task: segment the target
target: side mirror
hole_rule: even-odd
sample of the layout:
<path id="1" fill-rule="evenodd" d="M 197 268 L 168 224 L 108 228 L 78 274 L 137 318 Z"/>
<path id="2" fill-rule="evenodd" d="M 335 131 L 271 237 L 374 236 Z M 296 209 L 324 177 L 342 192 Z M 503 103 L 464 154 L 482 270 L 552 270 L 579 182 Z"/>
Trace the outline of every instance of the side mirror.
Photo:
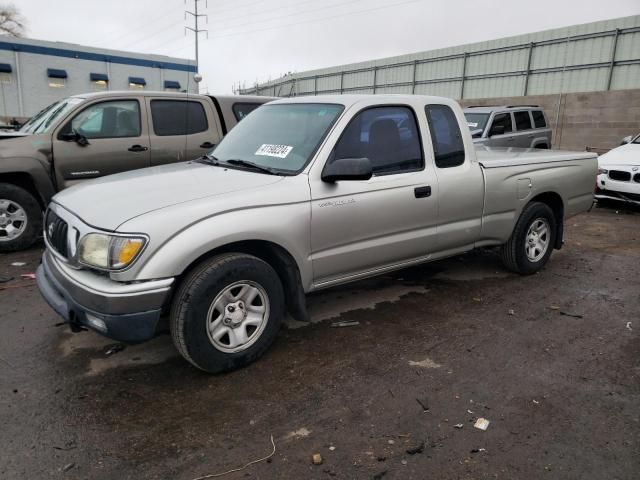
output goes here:
<path id="1" fill-rule="evenodd" d="M 64 141 L 74 141 L 80 146 L 86 146 L 90 143 L 87 138 L 83 135 L 74 130 L 70 132 L 66 132 L 59 134 L 59 138 Z"/>
<path id="2" fill-rule="evenodd" d="M 631 136 L 627 136 L 623 138 L 622 141 L 620 145 L 624 145 L 629 144 L 632 140 L 633 137 Z"/>
<path id="3" fill-rule="evenodd" d="M 371 178 L 373 174 L 373 168 L 369 158 L 341 158 L 325 165 L 321 178 L 324 182 L 331 183 L 342 180 L 348 181 L 361 180 L 367 180 Z"/>
<path id="4" fill-rule="evenodd" d="M 500 135 L 504 134 L 505 133 L 505 129 L 504 125 L 495 125 L 491 128 L 489 136 Z"/>

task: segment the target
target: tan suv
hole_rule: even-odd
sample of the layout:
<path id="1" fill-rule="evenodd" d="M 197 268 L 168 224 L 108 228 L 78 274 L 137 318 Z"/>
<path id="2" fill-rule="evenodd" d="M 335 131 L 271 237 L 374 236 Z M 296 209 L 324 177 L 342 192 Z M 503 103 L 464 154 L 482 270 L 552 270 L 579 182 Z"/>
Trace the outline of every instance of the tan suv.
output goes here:
<path id="1" fill-rule="evenodd" d="M 111 91 L 73 96 L 54 103 L 31 118 L 19 131 L 5 134 L 0 142 L 0 251 L 18 250 L 30 246 L 42 230 L 42 212 L 53 195 L 64 188 L 98 177 L 136 169 L 193 159 L 211 150 L 234 125 L 260 105 L 273 99 L 268 97 L 192 95 L 184 93 Z"/>

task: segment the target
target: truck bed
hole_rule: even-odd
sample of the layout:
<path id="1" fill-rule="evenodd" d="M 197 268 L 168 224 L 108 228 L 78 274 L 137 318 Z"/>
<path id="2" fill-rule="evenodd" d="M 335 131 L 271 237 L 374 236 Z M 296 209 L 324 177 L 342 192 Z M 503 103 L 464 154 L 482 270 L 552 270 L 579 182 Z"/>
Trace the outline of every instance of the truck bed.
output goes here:
<path id="1" fill-rule="evenodd" d="M 476 149 L 477 160 L 485 169 L 514 166 L 522 166 L 534 164 L 562 162 L 597 158 L 597 154 L 588 152 L 559 151 L 542 149 L 530 149 L 491 147 L 479 145 Z"/>

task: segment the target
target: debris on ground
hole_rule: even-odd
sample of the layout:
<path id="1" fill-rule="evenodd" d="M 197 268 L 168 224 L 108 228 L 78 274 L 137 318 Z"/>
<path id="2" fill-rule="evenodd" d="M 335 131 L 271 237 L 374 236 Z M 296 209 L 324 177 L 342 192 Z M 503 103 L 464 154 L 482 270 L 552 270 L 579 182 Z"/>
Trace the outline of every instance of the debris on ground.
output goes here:
<path id="1" fill-rule="evenodd" d="M 532 400 L 534 404 L 539 405 L 540 402 L 534 399 Z"/>
<path id="2" fill-rule="evenodd" d="M 420 361 L 415 361 L 409 360 L 408 364 L 411 366 L 415 366 L 423 368 L 439 368 L 442 366 L 441 365 L 428 358 L 425 359 Z"/>
<path id="3" fill-rule="evenodd" d="M 413 455 L 418 454 L 423 452 L 425 448 L 425 443 L 424 441 L 419 444 L 419 445 L 406 449 L 406 453 L 410 455 Z"/>
<path id="4" fill-rule="evenodd" d="M 311 431 L 304 427 L 303 427 L 299 429 L 291 432 L 286 435 L 285 439 L 298 438 L 296 439 L 303 438 L 304 438 L 310 435 Z"/>
<path id="5" fill-rule="evenodd" d="M 631 323 L 630 321 L 626 323 L 626 328 L 630 331 L 632 331 L 632 321 Z"/>
<path id="6" fill-rule="evenodd" d="M 486 451 L 486 449 L 484 448 L 475 448 L 471 450 L 470 453 L 478 453 Z"/>
<path id="7" fill-rule="evenodd" d="M 515 311 L 513 309 L 509 309 L 508 312 L 509 315 L 515 315 Z"/>
<path id="8" fill-rule="evenodd" d="M 552 310 L 559 310 L 560 308 L 560 307 L 555 305 L 551 305 L 549 308 Z"/>
<path id="9" fill-rule="evenodd" d="M 458 429 L 462 429 L 464 425 L 460 423 L 459 424 L 455 424 L 454 427 L 454 428 Z"/>
<path id="10" fill-rule="evenodd" d="M 416 402 L 421 406 L 424 412 L 428 412 L 430 409 L 428 402 L 429 401 L 425 398 L 421 399 L 420 398 L 416 398 Z"/>
<path id="11" fill-rule="evenodd" d="M 28 273 L 26 274 L 21 274 L 21 277 L 23 278 L 34 279 L 35 281 L 36 277 L 35 273 Z"/>
<path id="12" fill-rule="evenodd" d="M 126 345 L 121 343 L 117 343 L 119 344 L 113 344 L 105 346 L 103 350 L 106 357 L 113 355 L 122 351 L 126 348 Z"/>
<path id="13" fill-rule="evenodd" d="M 336 447 L 334 446 L 329 446 L 329 450 L 331 451 L 335 451 Z"/>
<path id="14" fill-rule="evenodd" d="M 392 445 L 396 442 L 394 440 L 390 439 L 389 441 L 388 439 L 388 444 Z"/>
<path id="15" fill-rule="evenodd" d="M 312 456 L 312 463 L 315 465 L 321 465 L 323 462 L 322 456 L 318 453 L 314 453 Z"/>
<path id="16" fill-rule="evenodd" d="M 383 462 L 386 461 L 386 456 L 385 456 L 379 455 L 381 456 L 377 456 L 376 460 L 379 462 Z"/>
<path id="17" fill-rule="evenodd" d="M 348 327 L 361 325 L 359 321 L 341 321 L 337 322 L 333 322 L 330 327 Z"/>
<path id="18" fill-rule="evenodd" d="M 62 466 L 62 472 L 66 472 L 70 470 L 75 467 L 75 463 L 68 463 L 70 464 L 66 464 L 63 468 Z"/>
<path id="19" fill-rule="evenodd" d="M 468 409 L 467 412 L 467 413 L 472 414 L 474 414 L 474 412 Z"/>
<path id="20" fill-rule="evenodd" d="M 487 430 L 488 427 L 490 423 L 490 421 L 484 418 L 478 418 L 475 423 L 474 427 L 484 431 Z"/>
<path id="21" fill-rule="evenodd" d="M 260 462 L 265 461 L 269 462 L 270 459 L 275 455 L 276 451 L 276 446 L 272 435 L 271 434 L 270 439 L 273 448 L 272 452 L 268 455 L 259 459 L 254 460 L 249 462 L 241 467 L 229 470 L 224 472 L 206 475 L 194 478 L 193 480 L 203 480 L 211 478 L 215 478 L 223 476 L 228 474 L 237 472 L 243 470 L 252 465 Z"/>
<path id="22" fill-rule="evenodd" d="M 402 459 L 401 462 L 401 464 L 406 466 L 407 464 L 408 463 L 406 459 Z"/>
<path id="23" fill-rule="evenodd" d="M 574 318 L 583 318 L 583 315 L 571 313 L 570 312 L 560 311 L 560 314 L 566 316 Z"/>
<path id="24" fill-rule="evenodd" d="M 26 262 L 14 262 L 10 264 L 12 265 L 11 266 L 19 267 L 27 265 L 26 264 Z"/>
<path id="25" fill-rule="evenodd" d="M 473 297 L 473 301 L 478 302 L 482 302 L 482 299 L 479 297 Z"/>

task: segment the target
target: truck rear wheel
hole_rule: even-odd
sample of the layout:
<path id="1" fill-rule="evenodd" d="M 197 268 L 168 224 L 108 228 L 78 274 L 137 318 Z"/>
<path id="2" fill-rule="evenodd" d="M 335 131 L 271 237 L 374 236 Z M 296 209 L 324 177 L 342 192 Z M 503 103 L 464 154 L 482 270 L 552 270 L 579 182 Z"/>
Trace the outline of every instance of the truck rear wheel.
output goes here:
<path id="1" fill-rule="evenodd" d="M 210 373 L 215 373 L 237 369 L 256 360 L 269 348 L 277 336 L 285 310 L 283 287 L 277 274 L 271 266 L 259 258 L 244 254 L 231 253 L 221 255 L 206 261 L 187 275 L 174 298 L 171 309 L 171 331 L 175 346 L 183 357 L 200 369 Z"/>
<path id="2" fill-rule="evenodd" d="M 26 249 L 34 243 L 42 229 L 42 210 L 34 196 L 24 189 L 15 185 L 7 183 L 0 183 L 0 252 L 6 252 Z"/>
<path id="3" fill-rule="evenodd" d="M 527 205 L 522 212 L 508 241 L 501 249 L 501 257 L 505 267 L 512 271 L 525 275 L 532 274 L 540 270 L 547 262 L 553 250 L 557 233 L 557 227 L 555 215 L 548 205 L 538 202 L 534 202 Z"/>

